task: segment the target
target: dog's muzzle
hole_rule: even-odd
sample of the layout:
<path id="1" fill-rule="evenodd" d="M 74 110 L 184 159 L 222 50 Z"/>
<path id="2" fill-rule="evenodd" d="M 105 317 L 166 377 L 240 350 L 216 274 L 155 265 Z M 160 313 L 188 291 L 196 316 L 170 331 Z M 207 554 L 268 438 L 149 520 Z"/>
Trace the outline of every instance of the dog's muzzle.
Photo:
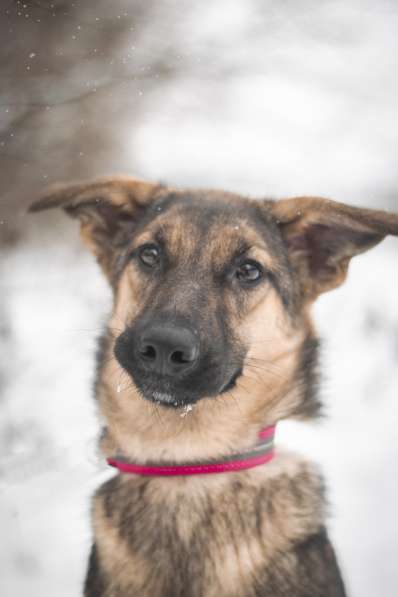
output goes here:
<path id="1" fill-rule="evenodd" d="M 200 334 L 192 322 L 182 318 L 151 317 L 147 315 L 128 328 L 117 338 L 114 349 L 115 355 L 120 364 L 131 376 L 137 389 L 145 399 L 170 407 L 180 407 L 195 403 L 202 398 L 216 396 L 231 389 L 242 370 L 241 360 L 231 357 L 226 344 L 213 335 L 206 346 L 202 343 Z"/>

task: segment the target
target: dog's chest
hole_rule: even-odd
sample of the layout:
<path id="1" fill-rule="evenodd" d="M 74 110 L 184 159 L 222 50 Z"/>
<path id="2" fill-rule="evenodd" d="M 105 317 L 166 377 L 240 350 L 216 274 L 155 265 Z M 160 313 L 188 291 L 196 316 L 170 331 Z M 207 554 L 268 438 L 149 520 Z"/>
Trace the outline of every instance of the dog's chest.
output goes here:
<path id="1" fill-rule="evenodd" d="M 131 596 L 152 597 L 200 597 L 243 596 L 257 595 L 255 587 L 266 575 L 267 568 L 279 552 L 288 550 L 290 546 L 317 531 L 323 522 L 323 503 L 320 479 L 307 467 L 302 467 L 295 475 L 281 474 L 253 484 L 253 475 L 231 475 L 226 482 L 190 483 L 159 480 L 131 480 L 117 476 L 101 488 L 94 501 L 94 526 L 100 566 L 110 588 L 107 597 Z"/>

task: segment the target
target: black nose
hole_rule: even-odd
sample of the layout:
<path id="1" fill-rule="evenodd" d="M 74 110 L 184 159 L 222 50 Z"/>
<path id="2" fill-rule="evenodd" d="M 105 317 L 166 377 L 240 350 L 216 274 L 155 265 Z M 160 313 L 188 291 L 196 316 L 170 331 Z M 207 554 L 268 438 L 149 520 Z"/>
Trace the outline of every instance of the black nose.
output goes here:
<path id="1" fill-rule="evenodd" d="M 199 357 L 199 345 L 198 336 L 192 331 L 184 327 L 178 327 L 167 324 L 155 324 L 143 330 L 137 343 L 137 350 L 139 359 L 146 369 L 162 374 L 174 375 L 185 372 L 189 369 L 193 368 Z"/>

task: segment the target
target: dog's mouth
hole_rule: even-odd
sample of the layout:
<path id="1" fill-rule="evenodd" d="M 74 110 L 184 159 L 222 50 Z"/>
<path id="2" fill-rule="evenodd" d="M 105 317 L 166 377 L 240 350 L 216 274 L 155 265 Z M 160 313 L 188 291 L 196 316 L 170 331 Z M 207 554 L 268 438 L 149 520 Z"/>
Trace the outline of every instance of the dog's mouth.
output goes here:
<path id="1" fill-rule="evenodd" d="M 242 374 L 243 370 L 242 368 L 239 368 L 233 375 L 227 383 L 221 388 L 220 393 L 221 394 L 226 393 L 232 390 L 236 385 L 236 383 L 238 379 Z"/>
<path id="2" fill-rule="evenodd" d="M 206 396 L 200 396 L 193 392 L 191 393 L 186 393 L 173 389 L 169 383 L 159 385 L 157 389 L 147 387 L 145 388 L 140 388 L 140 392 L 143 398 L 156 404 L 172 408 L 181 408 L 193 405 Z M 223 384 L 218 392 L 206 397 L 215 397 L 230 392 L 236 385 L 237 380 L 242 374 L 242 368 L 240 368 L 234 372 L 227 382 Z"/>

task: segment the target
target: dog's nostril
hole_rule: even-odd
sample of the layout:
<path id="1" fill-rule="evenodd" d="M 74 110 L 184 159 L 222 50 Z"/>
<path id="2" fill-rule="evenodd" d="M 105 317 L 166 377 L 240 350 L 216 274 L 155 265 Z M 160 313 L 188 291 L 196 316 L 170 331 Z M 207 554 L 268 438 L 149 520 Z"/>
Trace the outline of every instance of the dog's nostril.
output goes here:
<path id="1" fill-rule="evenodd" d="M 191 359 L 187 356 L 189 355 L 185 355 L 183 351 L 174 351 L 170 356 L 170 360 L 172 363 L 179 364 L 186 364 L 191 362 Z"/>
<path id="2" fill-rule="evenodd" d="M 148 326 L 138 338 L 135 355 L 139 360 L 143 368 L 160 375 L 165 375 L 174 376 L 187 371 L 191 369 L 198 360 L 199 354 L 199 344 L 195 334 L 186 328 L 163 324 Z"/>
<path id="3" fill-rule="evenodd" d="M 156 350 L 152 345 L 145 345 L 140 351 L 141 356 L 149 360 L 155 360 L 157 355 Z"/>

